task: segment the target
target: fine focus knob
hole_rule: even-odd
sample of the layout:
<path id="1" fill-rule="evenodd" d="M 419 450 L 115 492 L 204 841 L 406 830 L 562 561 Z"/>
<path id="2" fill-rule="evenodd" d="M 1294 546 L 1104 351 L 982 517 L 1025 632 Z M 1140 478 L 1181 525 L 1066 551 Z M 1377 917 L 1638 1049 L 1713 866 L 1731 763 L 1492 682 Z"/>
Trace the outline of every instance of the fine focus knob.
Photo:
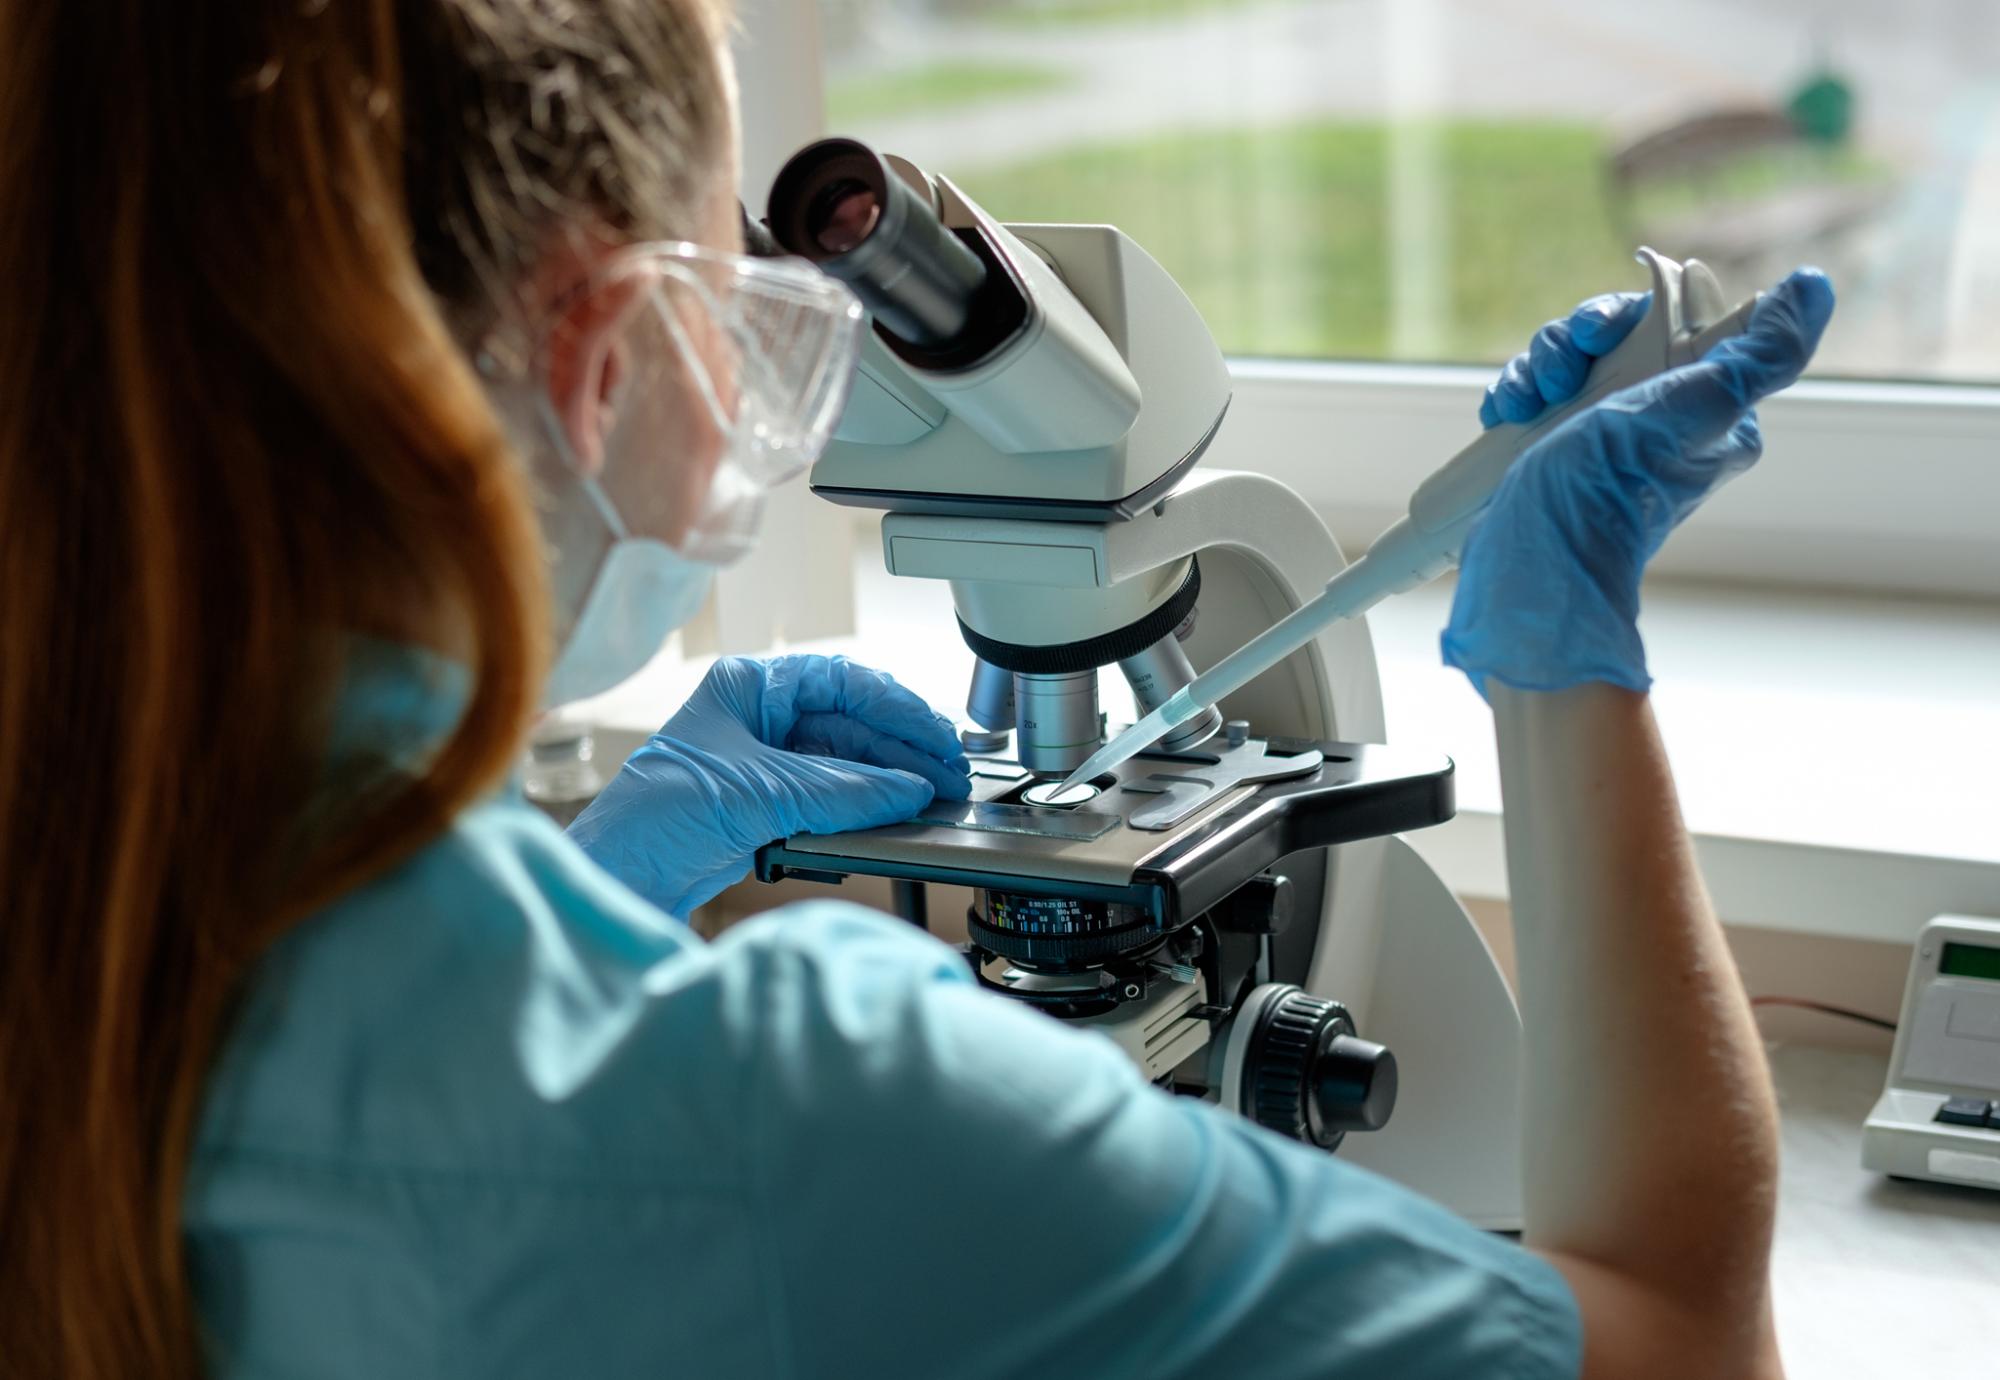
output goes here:
<path id="1" fill-rule="evenodd" d="M 1394 1108 L 1399 1083 L 1395 1055 L 1382 1045 L 1347 1034 L 1336 1034 L 1321 1048 L 1312 1093 L 1323 1126 L 1340 1132 L 1380 1130 L 1386 1124 Z"/>
<path id="2" fill-rule="evenodd" d="M 1356 1037 L 1351 1016 L 1339 1003 L 1312 996 L 1290 984 L 1277 988 L 1263 1004 L 1245 1056 L 1243 1104 L 1256 1121 L 1287 1136 L 1332 1150 L 1349 1130 L 1380 1130 L 1392 1113 L 1398 1086 L 1394 1054 L 1383 1046 Z"/>

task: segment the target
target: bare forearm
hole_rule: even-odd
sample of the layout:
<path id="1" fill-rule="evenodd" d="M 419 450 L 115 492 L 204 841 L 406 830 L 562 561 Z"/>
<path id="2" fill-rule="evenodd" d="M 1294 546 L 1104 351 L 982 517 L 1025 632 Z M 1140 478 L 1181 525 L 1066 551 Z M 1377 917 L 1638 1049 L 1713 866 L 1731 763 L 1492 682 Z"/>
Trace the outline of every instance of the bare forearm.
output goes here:
<path id="1" fill-rule="evenodd" d="M 1594 1287 L 1635 1294 L 1657 1319 L 1681 1317 L 1725 1358 L 1771 1369 L 1767 1281 L 1776 1174 L 1775 1108 L 1766 1068 L 1741 985 L 1699 878 L 1649 703 L 1644 696 L 1598 684 L 1547 695 L 1494 686 L 1492 698 L 1500 744 L 1528 1072 L 1525 1090 L 1527 1241 Z"/>

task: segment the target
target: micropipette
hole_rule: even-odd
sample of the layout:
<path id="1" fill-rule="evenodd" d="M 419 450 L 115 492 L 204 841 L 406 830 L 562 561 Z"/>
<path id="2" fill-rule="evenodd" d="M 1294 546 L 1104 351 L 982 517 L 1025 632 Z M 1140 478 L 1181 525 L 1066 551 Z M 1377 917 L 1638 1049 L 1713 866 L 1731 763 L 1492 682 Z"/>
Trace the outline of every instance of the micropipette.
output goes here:
<path id="1" fill-rule="evenodd" d="M 1112 739 L 1063 780 L 1063 789 L 1094 779 L 1126 761 L 1301 648 L 1328 626 L 1363 614 L 1387 597 L 1425 584 L 1455 566 L 1466 535 L 1515 460 L 1537 440 L 1612 393 L 1704 356 L 1713 346 L 1746 330 L 1758 295 L 1731 309 L 1714 274 L 1696 259 L 1680 264 L 1644 247 L 1637 256 L 1651 271 L 1654 293 L 1647 313 L 1620 345 L 1593 365 L 1582 390 L 1571 402 L 1549 410 L 1530 423 L 1494 425 L 1422 483 L 1412 496 L 1408 514 L 1385 531 L 1364 555 L 1330 580 L 1323 592 L 1197 676 L 1167 701 Z"/>

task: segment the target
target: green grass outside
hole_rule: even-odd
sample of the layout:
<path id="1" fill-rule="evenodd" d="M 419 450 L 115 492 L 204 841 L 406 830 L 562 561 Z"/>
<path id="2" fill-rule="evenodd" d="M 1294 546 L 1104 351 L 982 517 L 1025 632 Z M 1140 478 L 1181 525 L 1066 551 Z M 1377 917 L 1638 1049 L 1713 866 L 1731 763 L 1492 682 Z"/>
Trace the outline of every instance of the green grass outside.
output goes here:
<path id="1" fill-rule="evenodd" d="M 1262 0 L 1019 0 L 1015 3 L 979 7 L 975 12 L 981 20 L 993 23 L 1021 27 L 1051 27 L 1105 24 L 1137 25 L 1175 21 L 1211 11 L 1266 1 Z"/>
<path id="2" fill-rule="evenodd" d="M 870 122 L 1000 99 L 1044 94 L 1071 83 L 1070 75 L 1059 69 L 1031 65 L 972 62 L 947 62 L 836 82 L 828 93 L 827 110 L 832 128 L 852 128 Z"/>
<path id="3" fill-rule="evenodd" d="M 1225 349 L 1236 354 L 1380 359 L 1389 356 L 1388 132 L 1380 123 L 1314 123 L 1274 129 L 1189 133 L 1060 153 L 1005 167 L 970 171 L 958 180 L 991 211 L 1007 221 L 1102 219 L 1117 224 L 1160 260 L 1188 291 Z M 1450 273 L 1443 357 L 1470 360 L 1501 359 L 1521 348 L 1534 327 L 1596 291 L 1644 285 L 1606 206 L 1600 130 L 1558 123 L 1462 123 L 1436 130 L 1449 196 Z"/>

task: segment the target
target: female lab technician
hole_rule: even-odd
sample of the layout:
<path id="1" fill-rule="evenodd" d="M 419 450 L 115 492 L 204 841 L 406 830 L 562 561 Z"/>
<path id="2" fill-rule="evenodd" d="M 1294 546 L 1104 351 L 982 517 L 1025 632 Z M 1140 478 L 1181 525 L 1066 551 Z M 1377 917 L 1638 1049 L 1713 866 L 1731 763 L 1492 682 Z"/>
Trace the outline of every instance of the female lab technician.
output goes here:
<path id="1" fill-rule="evenodd" d="M 0 5 L 0 816 L 0 1089 L 0 1371 L 9 1376 L 1691 1376 L 1775 1375 L 1766 1278 L 1774 1170 L 1773 1103 L 1748 1016 L 1681 832 L 1633 622 L 1640 568 L 1671 526 L 1758 449 L 1749 405 L 1797 376 L 1832 306 L 1823 278 L 1797 275 L 1770 297 L 1744 340 L 1601 408 L 1524 457 L 1470 546 L 1445 650 L 1492 699 L 1510 792 L 1532 785 L 1551 812 L 1512 840 L 1529 1067 L 1526 1245 L 1493 1238 L 1366 1172 L 1144 1084 L 1111 1045 L 979 992 L 952 952 L 910 928 L 844 905 L 797 906 L 705 944 L 673 918 L 743 873 L 752 846 L 789 830 L 890 820 L 966 786 L 949 728 L 884 676 L 818 657 L 724 662 L 568 839 L 504 785 L 552 662 L 558 697 L 611 682 L 697 602 L 707 571 L 747 541 L 761 488 L 807 461 L 836 409 L 858 329 L 847 297 L 802 269 L 738 258 L 731 83 L 713 0 L 8 0 Z M 1563 396 L 1641 308 L 1614 298 L 1546 331 L 1489 399 L 1489 420 Z"/>

